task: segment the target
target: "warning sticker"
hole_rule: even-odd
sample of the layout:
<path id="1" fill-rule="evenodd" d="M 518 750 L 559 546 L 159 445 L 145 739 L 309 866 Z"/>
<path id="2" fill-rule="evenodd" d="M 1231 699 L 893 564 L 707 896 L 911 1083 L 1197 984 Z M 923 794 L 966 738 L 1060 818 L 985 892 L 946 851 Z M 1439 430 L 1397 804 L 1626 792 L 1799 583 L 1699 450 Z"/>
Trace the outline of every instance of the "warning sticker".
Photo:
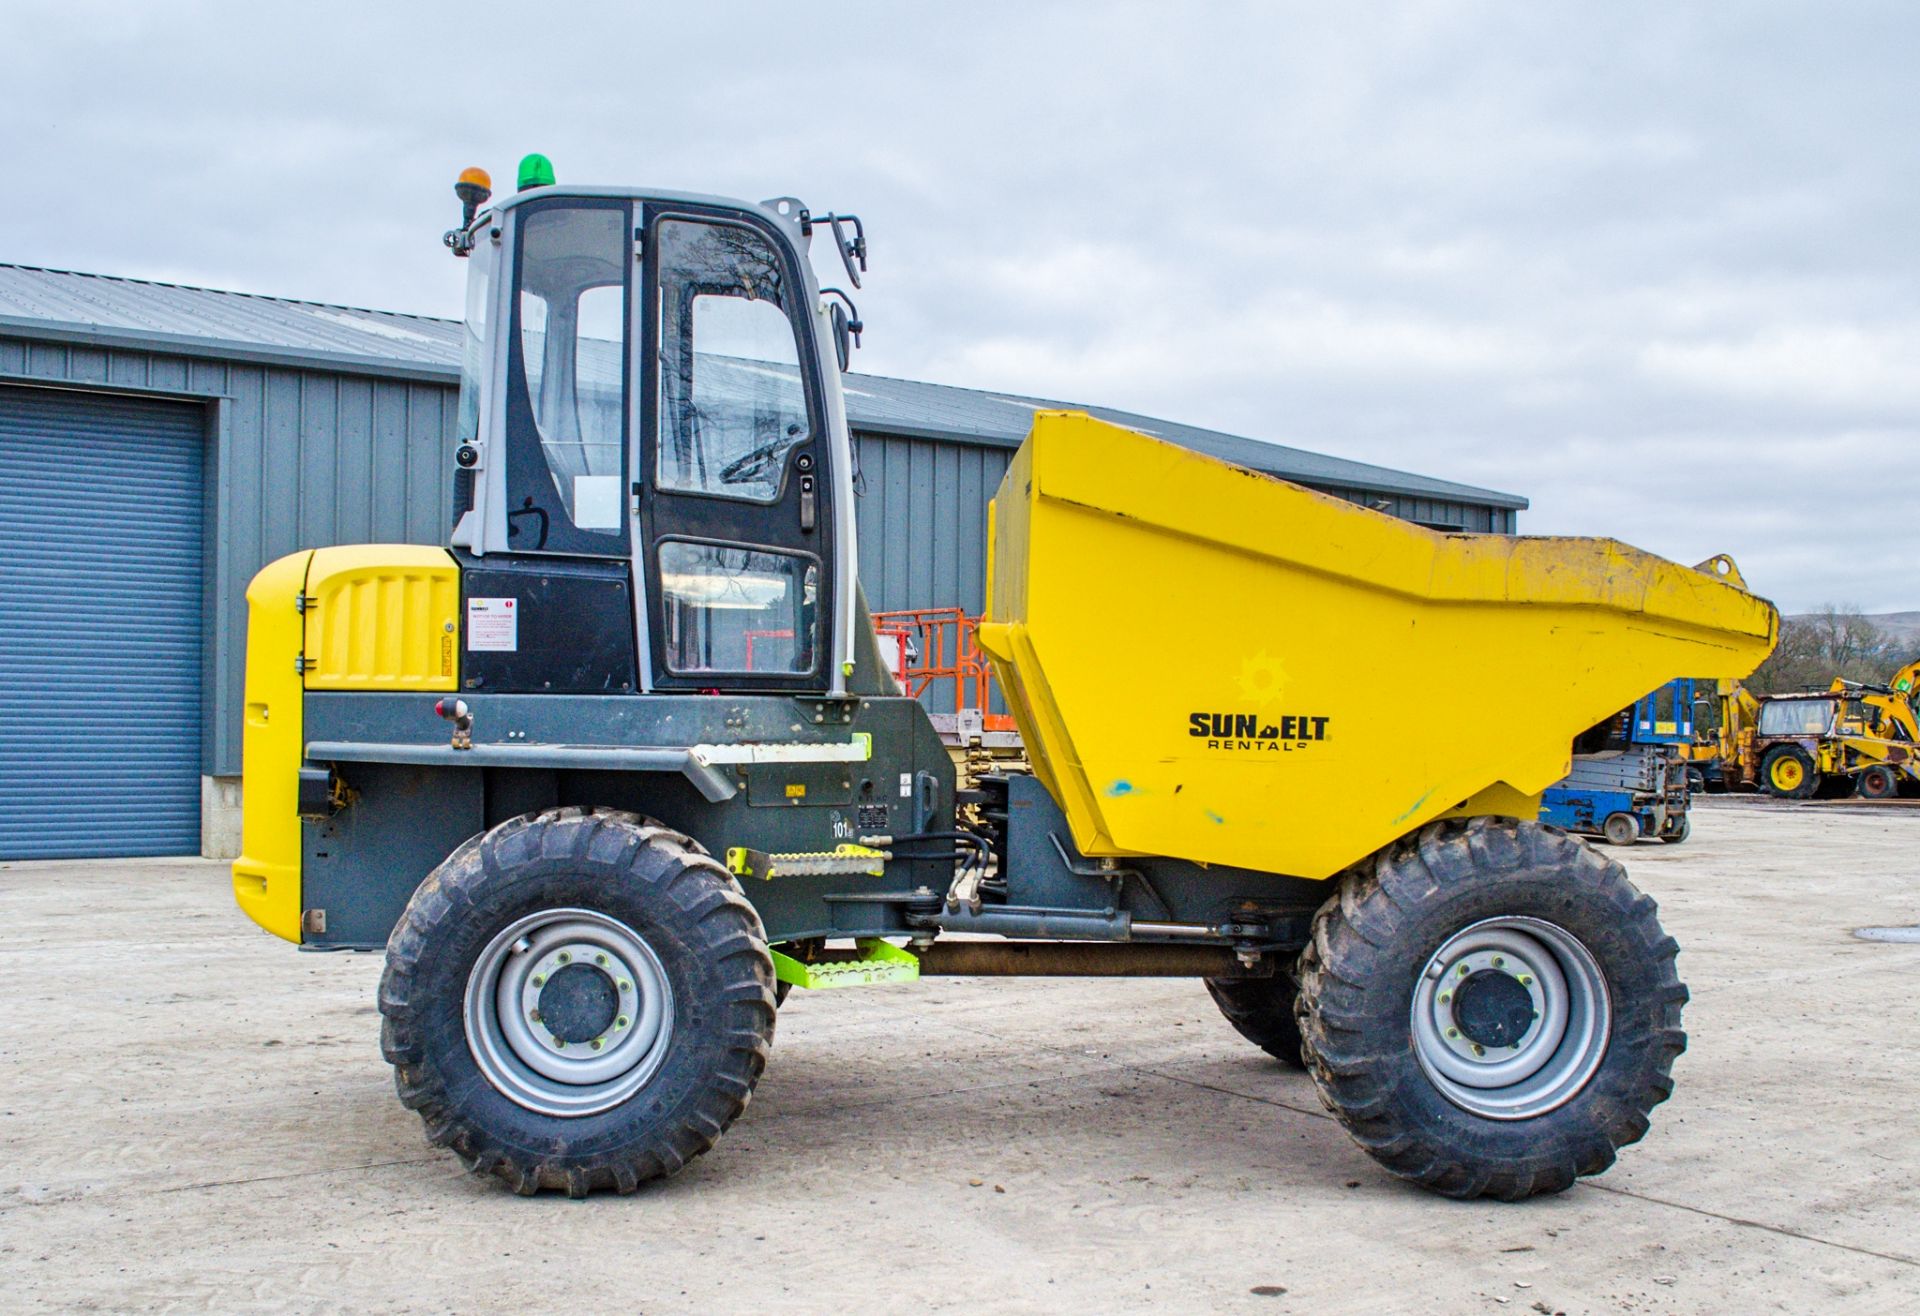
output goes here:
<path id="1" fill-rule="evenodd" d="M 510 652 L 517 651 L 517 600 L 513 598 L 489 598 L 471 597 L 467 604 L 467 648 L 473 652 L 489 651 Z"/>

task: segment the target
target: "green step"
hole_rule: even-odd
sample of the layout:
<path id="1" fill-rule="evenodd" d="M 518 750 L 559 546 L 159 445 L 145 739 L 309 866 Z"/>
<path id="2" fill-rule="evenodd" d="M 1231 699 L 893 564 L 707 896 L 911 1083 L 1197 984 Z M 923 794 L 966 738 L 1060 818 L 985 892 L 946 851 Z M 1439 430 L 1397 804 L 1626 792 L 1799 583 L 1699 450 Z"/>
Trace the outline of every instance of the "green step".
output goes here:
<path id="1" fill-rule="evenodd" d="M 770 880 L 779 877 L 830 876 L 882 876 L 889 852 L 849 843 L 841 843 L 833 851 L 782 853 L 769 853 L 742 847 L 731 847 L 726 852 L 726 866 L 736 877 Z"/>
<path id="2" fill-rule="evenodd" d="M 771 952 L 777 979 L 800 988 L 825 989 L 917 981 L 920 966 L 916 956 L 881 939 L 860 939 L 854 952 L 828 952 L 829 958 L 805 963 L 777 950 Z"/>

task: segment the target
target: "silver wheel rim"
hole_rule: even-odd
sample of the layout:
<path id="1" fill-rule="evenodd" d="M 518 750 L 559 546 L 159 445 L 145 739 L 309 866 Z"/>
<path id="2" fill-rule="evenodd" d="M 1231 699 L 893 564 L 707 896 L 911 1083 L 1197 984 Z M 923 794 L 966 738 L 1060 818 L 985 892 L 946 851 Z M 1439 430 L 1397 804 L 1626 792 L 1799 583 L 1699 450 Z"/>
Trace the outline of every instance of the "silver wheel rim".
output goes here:
<path id="1" fill-rule="evenodd" d="M 1577 938 L 1552 923 L 1525 917 L 1499 917 L 1476 922 L 1448 939 L 1431 958 L 1414 994 L 1411 1016 L 1414 1051 L 1424 1072 L 1450 1102 L 1478 1116 L 1504 1120 L 1532 1119 L 1566 1104 L 1587 1085 L 1603 1060 L 1610 1035 L 1611 1007 L 1608 983 L 1595 958 Z M 1457 997 L 1462 985 L 1485 974 L 1502 974 L 1513 981 L 1497 987 L 1517 1003 L 1516 987 L 1524 990 L 1534 1015 L 1524 1032 L 1503 1047 L 1490 1045 L 1484 1028 L 1478 1041 L 1461 1017 Z"/>
<path id="2" fill-rule="evenodd" d="M 470 1053 L 492 1087 L 526 1109 L 557 1117 L 579 1117 L 607 1110 L 628 1099 L 648 1082 L 664 1059 L 672 1033 L 673 999 L 664 966 L 649 945 L 626 924 L 598 912 L 576 908 L 544 910 L 517 920 L 493 938 L 476 961 L 465 990 L 464 1019 Z M 562 1038 L 541 1023 L 542 994 L 558 972 L 578 966 L 603 976 L 615 1002 L 603 1028 L 591 1037 Z"/>

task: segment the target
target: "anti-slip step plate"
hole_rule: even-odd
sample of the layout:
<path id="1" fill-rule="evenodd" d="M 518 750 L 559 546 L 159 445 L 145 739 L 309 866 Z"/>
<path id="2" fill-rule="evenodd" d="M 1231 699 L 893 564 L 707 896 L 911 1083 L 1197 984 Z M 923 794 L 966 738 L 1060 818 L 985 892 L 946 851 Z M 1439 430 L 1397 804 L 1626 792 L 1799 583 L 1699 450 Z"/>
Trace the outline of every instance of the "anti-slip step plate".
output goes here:
<path id="1" fill-rule="evenodd" d="M 882 876 L 889 852 L 844 842 L 831 851 L 822 852 L 770 853 L 742 847 L 730 847 L 726 853 L 726 867 L 737 877 L 767 880 L 784 877 L 841 876 Z"/>
<path id="2" fill-rule="evenodd" d="M 855 952 L 828 952 L 828 958 L 806 963 L 778 951 L 771 952 L 778 980 L 800 987 L 818 990 L 916 981 L 919 976 L 919 961 L 910 953 L 881 939 L 861 939 Z"/>

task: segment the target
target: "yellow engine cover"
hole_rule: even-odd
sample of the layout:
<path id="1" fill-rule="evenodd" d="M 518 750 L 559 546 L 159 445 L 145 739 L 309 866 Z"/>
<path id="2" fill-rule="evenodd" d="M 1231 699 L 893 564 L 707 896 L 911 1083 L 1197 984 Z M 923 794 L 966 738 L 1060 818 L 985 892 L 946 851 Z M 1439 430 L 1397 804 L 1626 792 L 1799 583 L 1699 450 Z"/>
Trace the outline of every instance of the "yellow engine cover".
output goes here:
<path id="1" fill-rule="evenodd" d="M 290 941 L 301 941 L 303 907 L 301 897 L 302 825 L 298 810 L 298 771 L 304 759 L 303 700 L 305 690 L 453 691 L 458 684 L 459 571 L 453 556 L 443 549 L 406 545 L 367 545 L 301 551 L 270 563 L 250 582 L 243 743 L 242 854 L 232 867 L 236 902 L 257 924 Z"/>
<path id="2" fill-rule="evenodd" d="M 1609 540 L 1438 533 L 1073 412 L 1039 413 L 993 502 L 987 615 L 979 631 L 1041 778 L 1064 809 L 1081 852 L 1096 856 L 1155 854 L 1317 878 L 1331 875 L 1419 826 L 1450 813 L 1535 816 L 1538 794 L 1568 771 L 1572 738 L 1674 676 L 1745 676 L 1772 650 L 1779 620 L 1772 605 L 1714 577 Z"/>
<path id="3" fill-rule="evenodd" d="M 305 613 L 306 688 L 314 690 L 451 691 L 457 689 L 459 574 L 456 562 L 445 549 L 405 545 L 368 545 L 317 549 L 307 575 Z"/>

